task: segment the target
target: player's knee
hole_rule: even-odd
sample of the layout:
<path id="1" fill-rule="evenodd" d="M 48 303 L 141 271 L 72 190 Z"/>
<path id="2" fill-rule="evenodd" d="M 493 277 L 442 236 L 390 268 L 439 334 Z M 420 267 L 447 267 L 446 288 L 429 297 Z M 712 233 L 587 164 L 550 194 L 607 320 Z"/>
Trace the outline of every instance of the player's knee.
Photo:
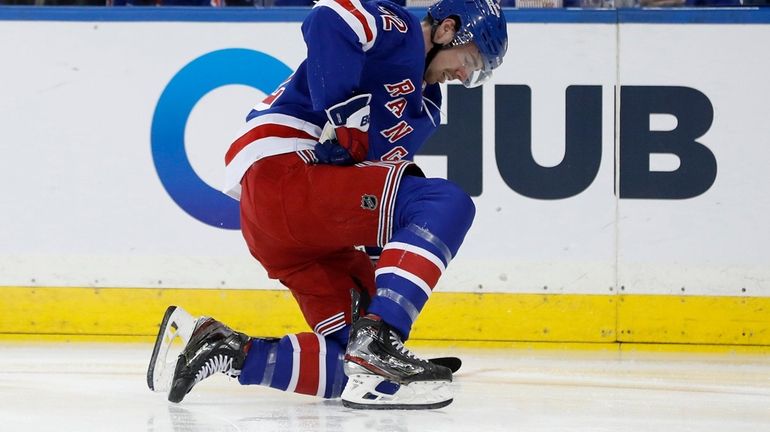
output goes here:
<path id="1" fill-rule="evenodd" d="M 445 210 L 454 216 L 455 221 L 461 226 L 465 227 L 467 232 L 470 227 L 475 217 L 476 210 L 475 205 L 469 195 L 455 183 L 444 180 L 441 186 L 443 193 Z"/>
<path id="2" fill-rule="evenodd" d="M 427 179 L 423 178 L 405 177 L 402 183 L 402 188 L 406 191 L 397 205 L 399 214 L 397 218 L 401 226 L 407 226 L 411 224 L 427 228 L 432 231 L 446 242 L 454 243 L 451 239 L 459 234 L 462 238 L 470 227 L 475 216 L 475 206 L 471 198 L 464 190 L 454 183 L 446 179 L 436 178 Z"/>

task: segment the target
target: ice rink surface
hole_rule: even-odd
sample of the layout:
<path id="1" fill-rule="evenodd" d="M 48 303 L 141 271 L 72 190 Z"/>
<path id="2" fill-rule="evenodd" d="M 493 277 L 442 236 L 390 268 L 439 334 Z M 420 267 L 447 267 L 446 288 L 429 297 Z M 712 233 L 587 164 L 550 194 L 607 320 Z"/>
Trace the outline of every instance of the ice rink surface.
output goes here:
<path id="1" fill-rule="evenodd" d="M 0 347 L 0 431 L 322 431 L 335 432 L 392 431 L 561 431 L 750 432 L 770 431 L 770 355 L 725 354 L 619 353 L 615 351 L 484 350 L 472 349 L 415 349 L 420 354 L 462 356 L 464 365 L 456 375 L 454 403 L 437 411 L 358 411 L 344 408 L 338 400 L 326 401 L 254 386 L 243 386 L 221 375 L 202 382 L 178 405 L 167 402 L 164 395 L 149 392 L 144 376 L 151 349 L 150 344 L 42 343 L 1 342 Z"/>

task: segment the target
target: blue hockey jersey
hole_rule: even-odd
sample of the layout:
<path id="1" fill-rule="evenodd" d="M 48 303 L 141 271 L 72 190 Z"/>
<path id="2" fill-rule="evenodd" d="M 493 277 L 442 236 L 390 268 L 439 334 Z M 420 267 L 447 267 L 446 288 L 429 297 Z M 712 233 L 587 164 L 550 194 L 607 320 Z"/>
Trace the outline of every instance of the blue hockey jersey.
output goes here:
<path id="1" fill-rule="evenodd" d="M 240 179 L 254 161 L 267 156 L 291 152 L 310 155 L 327 121 L 326 109 L 359 94 L 371 94 L 367 161 L 411 159 L 440 122 L 441 93 L 438 84 L 424 85 L 423 78 L 425 63 L 425 48 L 420 20 L 400 6 L 385 0 L 319 0 L 303 23 L 302 31 L 309 55 L 290 78 L 249 113 L 246 124 L 226 155 L 226 185 L 224 191 L 235 198 L 240 198 Z"/>

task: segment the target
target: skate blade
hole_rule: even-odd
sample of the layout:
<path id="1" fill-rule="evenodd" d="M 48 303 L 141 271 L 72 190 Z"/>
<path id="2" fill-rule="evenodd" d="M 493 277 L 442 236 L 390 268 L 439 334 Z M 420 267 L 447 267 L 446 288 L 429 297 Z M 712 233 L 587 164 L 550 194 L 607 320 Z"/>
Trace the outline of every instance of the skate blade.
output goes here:
<path id="1" fill-rule="evenodd" d="M 433 358 L 429 359 L 430 362 L 437 365 L 443 366 L 448 368 L 454 373 L 458 372 L 462 365 L 461 359 L 456 357 L 442 357 L 438 358 Z"/>
<path id="2" fill-rule="evenodd" d="M 177 358 L 182 349 L 190 339 L 197 320 L 183 309 L 176 306 L 169 306 L 164 314 L 154 346 L 147 373 L 147 383 L 150 390 L 157 392 L 166 392 L 170 389 Z M 173 351 L 172 355 L 169 360 L 169 351 Z"/>
<path id="3" fill-rule="evenodd" d="M 347 408 L 377 410 L 415 410 L 436 409 L 444 407 L 452 403 L 453 399 L 450 381 L 433 381 L 415 382 L 401 385 L 391 382 L 380 376 L 367 374 L 356 374 L 350 376 L 347 384 L 341 396 L 343 405 Z"/>

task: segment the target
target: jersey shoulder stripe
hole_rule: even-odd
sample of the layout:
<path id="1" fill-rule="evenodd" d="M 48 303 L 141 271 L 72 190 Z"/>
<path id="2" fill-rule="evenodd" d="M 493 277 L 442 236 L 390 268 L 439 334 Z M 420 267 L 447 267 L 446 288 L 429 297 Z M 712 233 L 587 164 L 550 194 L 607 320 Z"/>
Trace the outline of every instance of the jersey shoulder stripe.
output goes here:
<path id="1" fill-rule="evenodd" d="M 377 23 L 375 17 L 361 4 L 360 0 L 321 0 L 313 7 L 328 7 L 337 13 L 355 33 L 364 51 L 368 51 L 373 46 L 377 36 Z"/>

